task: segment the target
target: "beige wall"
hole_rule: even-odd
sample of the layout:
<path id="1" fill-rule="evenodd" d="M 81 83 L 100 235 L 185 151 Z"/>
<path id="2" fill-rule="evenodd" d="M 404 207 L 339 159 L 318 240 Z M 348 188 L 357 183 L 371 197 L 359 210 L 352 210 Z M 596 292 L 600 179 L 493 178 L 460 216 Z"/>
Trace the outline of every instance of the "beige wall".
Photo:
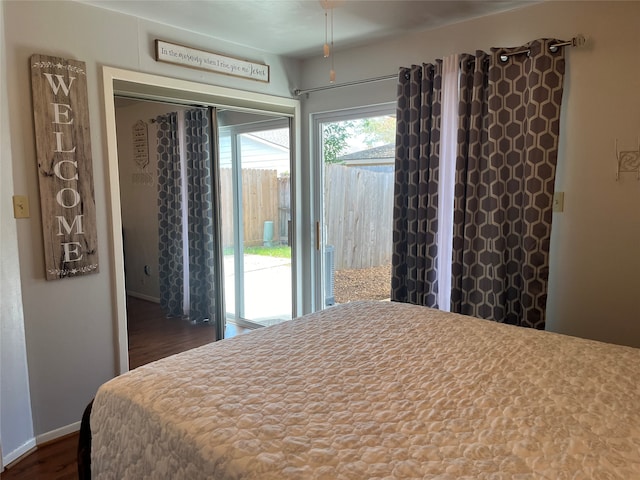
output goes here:
<path id="1" fill-rule="evenodd" d="M 0 472 L 4 465 L 16 459 L 18 455 L 35 446 L 30 400 L 25 342 L 24 317 L 22 304 L 17 235 L 17 222 L 13 219 L 12 196 L 14 192 L 12 180 L 13 168 L 11 158 L 11 139 L 8 131 L 3 127 L 9 123 L 9 112 L 4 106 L 8 103 L 9 95 L 5 78 L 1 74 L 0 81 L 0 149 L 0 387 Z M 5 72 L 7 67 L 4 42 L 0 42 L 0 72 Z M 4 18 L 0 8 L 0 38 L 4 38 Z"/>
<path id="2" fill-rule="evenodd" d="M 151 102 L 135 102 L 116 107 L 116 118 L 121 207 L 125 258 L 126 286 L 128 294 L 152 301 L 159 301 L 158 250 L 157 169 L 157 147 L 156 142 L 157 124 L 149 121 L 157 116 L 166 113 L 184 109 L 180 106 Z M 134 161 L 133 152 L 133 126 L 140 120 L 147 122 L 149 163 L 144 169 L 139 168 Z M 133 176 L 144 171 L 152 180 L 151 184 L 136 183 Z M 146 274 L 145 266 L 149 267 Z"/>
<path id="3" fill-rule="evenodd" d="M 2 173 L 3 184 L 8 180 L 17 194 L 28 195 L 32 207 L 30 220 L 11 223 L 16 232 L 8 236 L 18 245 L 19 270 L 14 280 L 21 279 L 24 322 L 34 428 L 37 440 L 46 440 L 72 429 L 99 385 L 115 375 L 117 362 L 113 282 L 110 260 L 114 254 L 111 238 L 106 152 L 105 117 L 102 95 L 102 66 L 109 66 L 243 90 L 280 96 L 289 96 L 289 82 L 295 82 L 299 67 L 298 63 L 184 31 L 107 11 L 77 2 L 53 1 L 3 1 L 2 6 L 5 24 L 3 44 L 6 50 L 6 69 L 2 68 L 2 80 L 8 88 L 8 102 L 1 107 L 11 121 L 1 123 L 2 138 L 12 138 L 10 153 L 1 160 L 13 167 L 12 181 Z M 54 281 L 45 281 L 32 113 L 28 58 L 35 53 L 83 60 L 87 65 L 89 102 L 100 269 L 98 274 Z M 271 80 L 268 84 L 156 62 L 153 57 L 153 43 L 156 38 L 248 59 L 271 65 Z M 20 302 L 20 289 L 10 291 L 9 301 Z M 10 322 L 22 325 L 22 319 L 16 313 Z M 28 396 L 23 396 L 23 402 L 29 404 Z M 3 193 L 3 203 L 10 199 Z"/>
<path id="4" fill-rule="evenodd" d="M 640 305 L 637 300 L 640 283 L 640 257 L 636 253 L 640 240 L 640 184 L 633 174 L 626 174 L 616 183 L 614 143 L 617 138 L 622 149 L 637 149 L 637 140 L 640 135 L 640 27 L 640 2 L 616 2 L 612 1 L 562 2 L 545 3 L 417 34 L 372 46 L 343 51 L 336 45 L 335 66 L 339 83 L 397 73 L 397 67 L 431 61 L 454 53 L 473 52 L 478 48 L 487 51 L 493 46 L 516 46 L 541 37 L 568 39 L 580 33 L 588 38 L 588 46 L 568 49 L 556 190 L 565 192 L 565 208 L 563 213 L 554 214 L 551 250 L 551 266 L 548 305 L 548 330 L 617 343 L 640 346 Z M 394 81 L 385 81 L 363 86 L 348 87 L 310 94 L 303 104 L 303 120 L 311 113 L 395 100 Z M 322 85 L 328 74 L 328 63 L 321 58 L 303 63 L 301 89 Z"/>

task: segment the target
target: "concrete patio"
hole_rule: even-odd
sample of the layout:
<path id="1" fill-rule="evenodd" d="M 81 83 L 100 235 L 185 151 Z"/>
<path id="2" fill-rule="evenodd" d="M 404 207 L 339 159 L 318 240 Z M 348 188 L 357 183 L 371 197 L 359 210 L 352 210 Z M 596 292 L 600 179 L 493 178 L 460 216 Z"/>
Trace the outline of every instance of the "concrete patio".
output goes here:
<path id="1" fill-rule="evenodd" d="M 261 325 L 270 325 L 291 319 L 292 303 L 291 286 L 291 260 L 286 258 L 279 258 L 260 255 L 244 255 L 244 314 L 242 318 Z M 229 255 L 224 257 L 225 299 L 226 310 L 230 321 L 235 317 L 235 279 L 233 257 Z"/>

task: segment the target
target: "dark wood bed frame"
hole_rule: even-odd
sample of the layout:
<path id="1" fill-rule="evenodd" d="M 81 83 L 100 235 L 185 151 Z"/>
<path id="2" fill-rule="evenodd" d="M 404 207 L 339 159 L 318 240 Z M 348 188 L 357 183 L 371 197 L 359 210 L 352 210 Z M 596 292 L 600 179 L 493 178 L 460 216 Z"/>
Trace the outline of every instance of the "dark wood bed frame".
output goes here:
<path id="1" fill-rule="evenodd" d="M 91 440 L 90 417 L 93 401 L 93 399 L 85 409 L 82 416 L 79 437 L 77 457 L 78 475 L 79 480 L 91 480 Z"/>

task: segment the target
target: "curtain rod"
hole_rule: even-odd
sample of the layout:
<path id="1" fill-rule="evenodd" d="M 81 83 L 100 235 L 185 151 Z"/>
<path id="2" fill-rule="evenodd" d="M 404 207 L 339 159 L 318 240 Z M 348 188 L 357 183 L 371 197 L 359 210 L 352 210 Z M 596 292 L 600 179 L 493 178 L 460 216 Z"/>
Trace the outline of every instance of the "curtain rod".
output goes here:
<path id="1" fill-rule="evenodd" d="M 380 81 L 388 80 L 397 78 L 397 74 L 365 79 L 337 84 L 333 84 L 307 89 L 295 89 L 293 93 L 297 96 L 330 89 Z M 549 48 L 553 53 L 559 48 L 565 46 L 583 46 L 586 42 L 585 38 L 581 33 L 569 41 L 555 43 L 550 45 Z M 529 49 L 528 49 L 518 51 L 504 54 L 501 57 L 504 61 L 507 57 L 529 52 Z"/>
<path id="2" fill-rule="evenodd" d="M 549 45 L 549 50 L 554 53 L 561 47 L 566 46 L 579 47 L 585 45 L 586 39 L 583 34 L 579 34 L 568 41 L 556 43 Z M 507 58 L 511 56 L 527 53 L 529 53 L 530 49 L 524 49 L 518 51 L 507 53 L 503 53 L 500 57 L 502 61 L 506 61 Z"/>
<path id="3" fill-rule="evenodd" d="M 324 90 L 355 85 L 359 84 L 376 82 L 386 80 L 393 79 L 397 79 L 398 75 L 394 73 L 393 75 L 389 75 L 366 79 L 348 82 L 337 84 L 332 84 L 303 90 L 299 89 L 294 90 L 293 94 L 297 96 L 301 95 Z"/>

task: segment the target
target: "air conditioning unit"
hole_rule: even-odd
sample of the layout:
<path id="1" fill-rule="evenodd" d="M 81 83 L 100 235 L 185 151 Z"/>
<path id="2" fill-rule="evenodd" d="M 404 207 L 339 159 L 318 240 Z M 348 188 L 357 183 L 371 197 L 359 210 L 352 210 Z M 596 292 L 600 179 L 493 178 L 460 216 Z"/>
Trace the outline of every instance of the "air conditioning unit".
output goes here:
<path id="1" fill-rule="evenodd" d="M 324 266 L 325 270 L 324 274 L 325 282 L 325 306 L 330 306 L 335 305 L 334 290 L 335 265 L 334 254 L 335 247 L 332 245 L 325 245 L 324 250 Z"/>

